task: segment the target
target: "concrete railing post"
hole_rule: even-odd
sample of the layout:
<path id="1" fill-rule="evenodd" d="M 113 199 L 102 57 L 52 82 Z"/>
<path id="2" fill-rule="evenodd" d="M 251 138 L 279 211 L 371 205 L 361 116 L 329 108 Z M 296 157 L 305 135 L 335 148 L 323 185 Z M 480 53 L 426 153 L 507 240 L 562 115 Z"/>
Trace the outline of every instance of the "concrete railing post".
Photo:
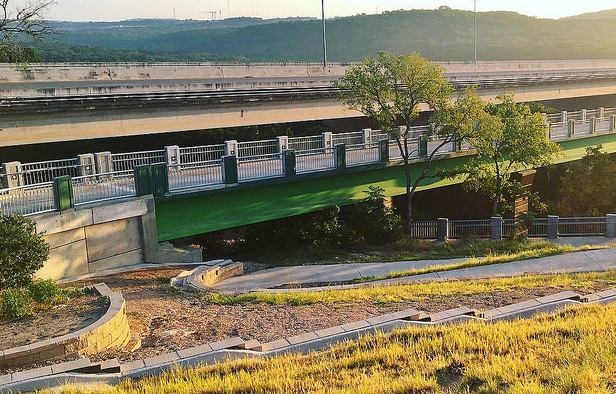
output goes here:
<path id="1" fill-rule="evenodd" d="M 346 145 L 344 144 L 337 144 L 333 147 L 335 148 L 334 154 L 336 166 L 337 171 L 338 170 L 342 170 L 346 169 Z"/>
<path id="2" fill-rule="evenodd" d="M 172 169 L 178 169 L 177 165 L 180 164 L 181 160 L 180 147 L 178 146 L 166 146 L 165 149 L 165 161 L 167 165 L 168 166 Z"/>
<path id="3" fill-rule="evenodd" d="M 224 144 L 225 150 L 224 148 L 225 154 L 225 156 L 233 156 L 237 157 L 238 155 L 238 141 L 236 140 L 232 140 L 228 141 L 225 141 Z"/>
<path id="4" fill-rule="evenodd" d="M 372 129 L 367 128 L 369 129 L 364 129 L 362 130 L 363 134 L 363 141 L 364 145 L 369 145 L 372 143 L 371 139 Z"/>
<path id="5" fill-rule="evenodd" d="M 140 197 L 148 195 L 155 195 L 154 182 L 151 165 L 145 164 L 147 165 L 139 165 L 134 168 L 134 174 L 135 188 L 137 196 Z"/>
<path id="6" fill-rule="evenodd" d="M 566 122 L 568 121 L 568 112 L 566 111 L 562 111 L 561 114 L 561 122 L 565 123 Z"/>
<path id="7" fill-rule="evenodd" d="M 384 164 L 385 164 L 389 163 L 390 159 L 389 148 L 389 141 L 388 139 L 384 139 L 379 141 L 379 148 L 380 162 Z"/>
<path id="8" fill-rule="evenodd" d="M 72 180 L 70 176 L 61 176 L 53 179 L 53 188 L 55 207 L 57 211 L 61 212 L 75 207 L 75 202 L 74 198 Z"/>
<path id="9" fill-rule="evenodd" d="M 559 216 L 550 215 L 547 219 L 547 238 L 550 239 L 558 239 L 558 232 Z"/>
<path id="10" fill-rule="evenodd" d="M 611 132 L 616 131 L 616 115 L 611 115 L 610 118 L 610 130 Z"/>
<path id="11" fill-rule="evenodd" d="M 438 219 L 437 220 L 437 238 L 438 242 L 445 242 L 448 240 L 449 236 L 449 220 L 446 218 L 440 218 Z"/>
<path id="12" fill-rule="evenodd" d="M 233 155 L 222 156 L 222 176 L 224 184 L 236 184 L 239 182 L 238 169 L 237 156 Z"/>
<path id="13" fill-rule="evenodd" d="M 600 119 L 603 119 L 605 116 L 605 108 L 603 107 L 599 107 L 598 109 L 598 113 L 597 117 Z"/>
<path id="14" fill-rule="evenodd" d="M 22 186 L 24 185 L 24 181 L 22 167 L 21 163 L 16 161 L 16 162 L 3 163 L 4 172 L 3 175 L 3 184 L 8 188 L 12 188 Z"/>
<path id="15" fill-rule="evenodd" d="M 170 188 L 169 185 L 169 169 L 167 163 L 152 164 L 153 189 L 153 193 L 154 197 L 159 197 L 164 196 L 169 193 Z"/>
<path id="16" fill-rule="evenodd" d="M 568 138 L 572 139 L 575 135 L 575 120 L 569 120 L 568 123 Z"/>
<path id="17" fill-rule="evenodd" d="M 96 166 L 95 161 L 94 154 L 81 154 L 77 156 L 79 165 L 78 172 L 79 176 L 87 176 L 94 175 L 96 171 Z"/>
<path id="18" fill-rule="evenodd" d="M 492 217 L 491 220 L 491 239 L 494 240 L 502 240 L 503 236 L 503 218 L 501 217 Z"/>
<path id="19" fill-rule="evenodd" d="M 590 119 L 590 134 L 592 135 L 596 134 L 597 126 L 597 118 L 594 117 Z"/>
<path id="20" fill-rule="evenodd" d="M 288 149 L 289 149 L 289 137 L 287 136 L 279 136 L 275 139 L 277 140 L 277 145 L 278 153 L 282 153 Z"/>
<path id="21" fill-rule="evenodd" d="M 418 148 L 419 156 L 422 157 L 426 157 L 428 154 L 428 139 L 426 135 L 423 135 L 418 138 Z"/>
<path id="22" fill-rule="evenodd" d="M 290 177 L 292 177 L 296 175 L 296 155 L 294 150 L 285 150 L 283 153 L 283 163 L 285 174 L 285 176 Z"/>
<path id="23" fill-rule="evenodd" d="M 100 174 L 113 172 L 113 163 L 112 156 L 111 152 L 99 152 L 94 154 L 95 159 L 96 171 L 97 174 Z"/>
<path id="24" fill-rule="evenodd" d="M 330 132 L 324 132 L 323 134 L 322 132 L 323 143 L 323 147 L 326 148 L 332 148 L 333 146 L 333 134 Z"/>
<path id="25" fill-rule="evenodd" d="M 581 109 L 581 119 L 582 121 L 586 121 L 587 119 L 587 109 Z"/>
<path id="26" fill-rule="evenodd" d="M 616 238 L 616 214 L 610 214 L 606 215 L 606 237 L 615 238 Z"/>

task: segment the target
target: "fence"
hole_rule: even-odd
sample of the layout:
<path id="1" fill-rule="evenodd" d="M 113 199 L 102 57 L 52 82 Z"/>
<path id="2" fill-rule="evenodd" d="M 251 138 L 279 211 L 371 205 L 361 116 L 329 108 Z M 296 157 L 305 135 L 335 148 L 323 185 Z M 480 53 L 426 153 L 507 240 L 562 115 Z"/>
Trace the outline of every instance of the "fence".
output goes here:
<path id="1" fill-rule="evenodd" d="M 112 167 L 113 171 L 131 171 L 136 167 L 142 165 L 148 165 L 166 162 L 165 154 L 165 150 L 153 150 L 151 151 L 147 151 L 111 154 L 112 161 Z"/>
<path id="2" fill-rule="evenodd" d="M 137 195 L 133 169 L 126 171 L 119 171 L 93 176 L 87 176 L 71 178 L 74 197 L 74 202 L 76 206 L 97 202 L 113 200 L 123 198 L 134 197 Z"/>
<path id="3" fill-rule="evenodd" d="M 22 185 L 31 185 L 50 182 L 56 177 L 69 175 L 70 176 L 77 176 L 82 175 L 85 166 L 80 166 L 78 159 L 69 159 L 53 160 L 44 162 L 26 163 L 21 166 L 21 171 L 15 172 L 7 175 L 14 177 L 19 177 Z"/>
<path id="4" fill-rule="evenodd" d="M 216 145 L 212 145 L 179 148 L 180 158 L 180 163 L 189 163 L 194 164 L 199 163 L 203 163 L 216 160 L 220 160 L 225 154 L 225 144 L 220 144 Z M 167 163 L 173 165 L 179 163 Z"/>
<path id="5" fill-rule="evenodd" d="M 3 215 L 9 215 L 15 213 L 19 213 L 26 215 L 55 211 L 56 205 L 54 197 L 53 182 L 45 182 L 34 185 L 28 185 L 19 187 L 0 190 L 0 213 Z"/>
<path id="6" fill-rule="evenodd" d="M 283 160 L 279 154 L 265 154 L 263 155 L 258 155 L 246 157 L 240 157 L 238 160 L 238 178 L 243 181 L 248 180 L 269 178 L 283 176 L 284 172 Z"/>
<path id="7" fill-rule="evenodd" d="M 306 137 L 295 137 L 289 138 L 288 142 L 289 146 L 289 149 L 297 151 L 306 151 L 316 149 L 324 148 L 324 140 L 323 136 L 310 136 Z"/>
<path id="8" fill-rule="evenodd" d="M 191 163 L 184 163 L 180 165 L 170 166 L 168 174 L 169 189 L 171 192 L 200 187 L 216 185 L 222 185 L 223 181 L 221 159 Z"/>
<path id="9" fill-rule="evenodd" d="M 449 222 L 449 238 L 456 239 L 472 236 L 479 238 L 492 238 L 492 220 L 453 220 Z"/>
<path id="10" fill-rule="evenodd" d="M 256 141 L 244 142 L 238 142 L 238 157 L 252 157 L 272 154 L 276 153 L 280 153 L 278 147 L 278 141 L 275 139 L 271 140 Z"/>
<path id="11" fill-rule="evenodd" d="M 326 170 L 335 169 L 336 167 L 334 148 L 327 148 L 323 149 L 317 149 L 305 150 L 296 152 L 296 172 L 300 174 L 312 172 L 316 172 Z"/>
<path id="12" fill-rule="evenodd" d="M 347 166 L 354 166 L 359 165 L 379 162 L 381 160 L 380 153 L 380 149 L 379 144 L 369 144 L 367 145 L 361 144 L 355 145 L 346 146 L 347 153 L 346 154 L 346 162 Z"/>

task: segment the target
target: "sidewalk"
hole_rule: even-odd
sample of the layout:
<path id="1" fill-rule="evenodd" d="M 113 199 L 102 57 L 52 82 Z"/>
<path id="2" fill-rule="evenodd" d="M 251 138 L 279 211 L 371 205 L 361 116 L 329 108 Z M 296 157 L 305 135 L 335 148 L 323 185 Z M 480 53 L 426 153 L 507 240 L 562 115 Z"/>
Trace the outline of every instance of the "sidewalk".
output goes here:
<path id="1" fill-rule="evenodd" d="M 404 262 L 343 264 L 335 265 L 316 265 L 273 268 L 225 280 L 213 286 L 214 290 L 225 293 L 232 294 L 244 293 L 273 288 L 284 285 L 299 285 L 313 283 L 342 282 L 367 277 L 383 277 L 391 273 L 434 266 L 440 266 L 463 262 L 469 259 L 449 259 L 447 260 L 428 260 Z M 616 248 L 611 248 L 591 251 L 585 251 L 527 260 L 439 272 L 373 282 L 370 283 L 399 283 L 428 280 L 499 276 L 519 276 L 527 274 L 542 274 L 576 272 L 603 271 L 616 269 Z"/>

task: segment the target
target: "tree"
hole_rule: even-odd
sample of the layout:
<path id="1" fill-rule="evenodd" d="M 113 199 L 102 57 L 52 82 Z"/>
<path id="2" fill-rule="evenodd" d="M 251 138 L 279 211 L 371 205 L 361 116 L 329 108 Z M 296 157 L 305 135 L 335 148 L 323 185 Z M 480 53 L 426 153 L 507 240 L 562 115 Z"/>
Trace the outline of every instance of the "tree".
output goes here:
<path id="1" fill-rule="evenodd" d="M 465 91 L 463 95 L 453 107 L 448 104 L 454 88 L 443 78 L 444 69 L 416 54 L 398 56 L 385 52 L 379 52 L 377 58 L 367 58 L 359 64 L 349 68 L 344 76 L 335 85 L 341 89 L 340 100 L 350 108 L 362 112 L 373 120 L 398 146 L 404 165 L 407 202 L 407 219 L 405 225 L 406 234 L 409 235 L 412 221 L 412 202 L 414 193 L 422 181 L 429 177 L 437 175 L 431 173 L 431 164 L 438 150 L 447 144 L 467 138 L 466 133 L 474 130 L 474 114 L 482 114 L 482 104 L 472 90 Z M 402 124 L 408 129 L 415 123 L 422 109 L 435 111 L 435 126 L 430 133 L 439 135 L 443 142 L 428 155 L 424 169 L 419 175 L 413 178 L 410 167 L 410 158 L 416 151 L 416 145 L 411 146 L 409 133 L 401 131 L 398 125 Z"/>
<path id="2" fill-rule="evenodd" d="M 15 38 L 21 37 L 40 38 L 52 32 L 51 29 L 43 18 L 44 13 L 51 5 L 55 4 L 55 0 L 34 0 L 25 2 L 17 0 L 0 0 L 0 58 L 2 61 L 15 62 L 26 62 L 40 60 L 31 49 L 25 48 L 15 42 Z"/>
<path id="3" fill-rule="evenodd" d="M 0 216 L 0 290 L 23 287 L 30 283 L 33 275 L 37 270 L 41 268 L 48 257 L 50 248 L 49 246 L 36 231 L 36 227 L 33 221 L 18 214 L 14 214 L 9 216 Z"/>
<path id="4" fill-rule="evenodd" d="M 511 174 L 524 169 L 542 166 L 549 164 L 552 158 L 560 149 L 557 144 L 550 141 L 547 136 L 547 125 L 543 116 L 538 113 L 532 113 L 528 105 L 515 103 L 513 94 L 502 94 L 496 98 L 501 102 L 494 104 L 489 104 L 486 109 L 490 117 L 482 131 L 470 139 L 470 143 L 477 149 L 477 159 L 471 161 L 463 167 L 452 172 L 448 176 L 467 175 L 464 186 L 469 190 L 481 193 L 489 197 L 493 204 L 493 214 L 496 215 L 510 208 L 505 205 L 505 197 L 516 195 L 520 192 L 521 186 L 518 182 L 511 180 Z"/>

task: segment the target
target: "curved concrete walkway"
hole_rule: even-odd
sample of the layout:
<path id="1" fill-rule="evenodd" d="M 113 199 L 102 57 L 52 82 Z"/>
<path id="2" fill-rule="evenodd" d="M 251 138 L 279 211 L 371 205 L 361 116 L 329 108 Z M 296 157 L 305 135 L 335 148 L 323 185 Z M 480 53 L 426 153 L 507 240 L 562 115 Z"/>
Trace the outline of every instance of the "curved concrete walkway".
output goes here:
<path id="1" fill-rule="evenodd" d="M 213 290 L 228 294 L 236 294 L 267 290 L 284 285 L 302 285 L 314 283 L 343 282 L 365 277 L 383 277 L 391 273 L 434 266 L 440 266 L 463 262 L 469 259 L 450 259 L 448 260 L 428 260 L 401 262 L 298 266 L 274 268 L 256 272 L 228 279 L 212 286 Z M 399 283 L 432 280 L 462 278 L 509 276 L 519 276 L 527 274 L 541 274 L 575 272 L 603 271 L 616 269 L 616 248 L 569 253 L 534 259 L 460 269 L 371 282 L 373 284 Z"/>

